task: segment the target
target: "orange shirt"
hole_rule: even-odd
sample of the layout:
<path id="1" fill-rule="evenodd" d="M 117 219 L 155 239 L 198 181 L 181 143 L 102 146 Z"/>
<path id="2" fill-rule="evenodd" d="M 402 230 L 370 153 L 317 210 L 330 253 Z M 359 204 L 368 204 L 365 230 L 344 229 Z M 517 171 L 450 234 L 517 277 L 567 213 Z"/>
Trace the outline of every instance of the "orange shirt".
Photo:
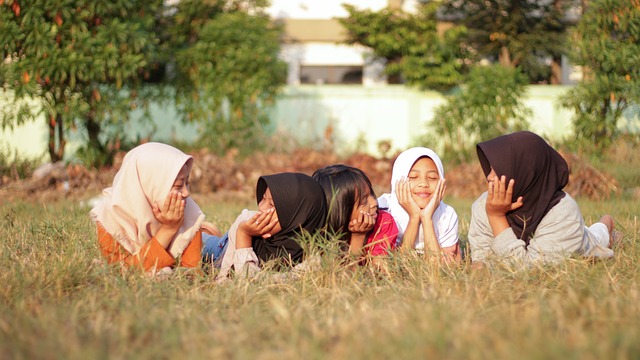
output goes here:
<path id="1" fill-rule="evenodd" d="M 153 269 L 161 269 L 165 267 L 176 267 L 176 260 L 154 237 L 143 246 L 137 254 L 131 254 L 121 245 L 106 231 L 102 225 L 98 223 L 97 225 L 98 241 L 101 252 L 109 264 L 120 262 L 125 264 L 130 267 L 135 267 L 142 268 L 146 271 Z M 201 231 L 198 231 L 182 254 L 178 266 L 193 268 L 199 266 L 201 261 L 202 237 Z"/>

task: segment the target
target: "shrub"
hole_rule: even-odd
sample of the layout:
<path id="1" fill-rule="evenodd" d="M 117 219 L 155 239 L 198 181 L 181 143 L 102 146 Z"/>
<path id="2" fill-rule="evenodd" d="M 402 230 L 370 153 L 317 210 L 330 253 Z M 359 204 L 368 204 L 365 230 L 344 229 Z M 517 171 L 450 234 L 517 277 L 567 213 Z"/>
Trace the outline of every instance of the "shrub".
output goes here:
<path id="1" fill-rule="evenodd" d="M 432 135 L 423 135 L 424 143 L 432 147 L 440 147 L 440 153 L 447 159 L 459 162 L 467 161 L 473 158 L 475 151 L 475 143 L 487 140 L 506 133 L 526 129 L 528 125 L 527 118 L 533 113 L 524 104 L 522 99 L 525 93 L 528 82 L 527 78 L 516 69 L 504 67 L 499 65 L 475 67 L 471 72 L 461 91 L 447 98 L 447 102 L 436 109 L 435 115 L 428 125 L 433 131 Z"/>
<path id="2" fill-rule="evenodd" d="M 29 177 L 37 166 L 39 162 L 39 159 L 32 159 L 19 156 L 17 150 L 12 151 L 6 148 L 0 148 L 0 184 L 2 184 L 2 178 L 7 177 L 16 180 Z"/>

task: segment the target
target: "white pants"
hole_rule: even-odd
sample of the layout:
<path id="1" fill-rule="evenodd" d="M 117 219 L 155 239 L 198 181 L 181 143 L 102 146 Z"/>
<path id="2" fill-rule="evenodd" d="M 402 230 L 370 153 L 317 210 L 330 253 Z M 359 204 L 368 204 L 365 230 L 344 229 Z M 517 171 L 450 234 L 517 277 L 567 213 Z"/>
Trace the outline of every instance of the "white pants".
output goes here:
<path id="1" fill-rule="evenodd" d="M 586 236 L 585 237 L 586 242 L 583 246 L 585 255 L 603 258 L 608 258 L 614 256 L 613 251 L 609 248 L 610 238 L 609 230 L 605 224 L 597 222 L 588 227 L 585 227 Z"/>

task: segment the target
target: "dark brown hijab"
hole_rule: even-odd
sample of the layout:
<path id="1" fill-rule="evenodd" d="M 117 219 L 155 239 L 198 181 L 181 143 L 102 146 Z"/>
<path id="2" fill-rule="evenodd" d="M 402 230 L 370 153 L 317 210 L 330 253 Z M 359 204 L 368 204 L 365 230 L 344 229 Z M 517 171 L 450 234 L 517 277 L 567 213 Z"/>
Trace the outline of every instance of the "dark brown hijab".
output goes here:
<path id="1" fill-rule="evenodd" d="M 268 187 L 271 192 L 275 208 L 282 230 L 268 239 L 253 237 L 252 246 L 257 256 L 263 261 L 278 258 L 290 258 L 295 262 L 302 261 L 303 251 L 296 238 L 303 232 L 312 234 L 324 226 L 327 210 L 325 195 L 323 189 L 319 183 L 311 177 L 305 174 L 288 172 L 260 177 L 257 183 L 256 194 L 258 204 L 262 199 Z"/>
<path id="2" fill-rule="evenodd" d="M 522 195 L 524 205 L 518 209 L 506 214 L 508 222 L 516 235 L 528 245 L 530 239 L 534 234 L 538 225 L 547 212 L 561 200 L 566 194 L 561 190 L 568 184 L 569 170 L 566 162 L 559 153 L 552 148 L 545 140 L 532 132 L 522 131 L 498 137 L 477 145 L 477 154 L 485 176 L 489 175 L 492 167 L 498 176 L 506 175 L 507 184 L 511 178 L 515 180 L 512 202 Z"/>

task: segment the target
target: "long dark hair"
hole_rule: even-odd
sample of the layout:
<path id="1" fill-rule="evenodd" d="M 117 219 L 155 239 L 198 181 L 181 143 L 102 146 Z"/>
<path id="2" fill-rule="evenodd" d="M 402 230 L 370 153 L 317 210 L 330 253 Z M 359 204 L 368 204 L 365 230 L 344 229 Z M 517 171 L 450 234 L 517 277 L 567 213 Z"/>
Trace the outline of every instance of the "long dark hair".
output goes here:
<path id="1" fill-rule="evenodd" d="M 371 183 L 369 179 L 363 171 L 357 168 L 341 164 L 337 164 L 324 167 L 315 171 L 312 176 L 323 187 L 327 201 L 328 207 L 328 214 L 326 222 L 327 230 L 330 234 L 337 236 L 348 244 L 351 234 L 348 229 L 351 216 L 353 209 L 366 201 L 369 195 L 376 197 Z"/>

